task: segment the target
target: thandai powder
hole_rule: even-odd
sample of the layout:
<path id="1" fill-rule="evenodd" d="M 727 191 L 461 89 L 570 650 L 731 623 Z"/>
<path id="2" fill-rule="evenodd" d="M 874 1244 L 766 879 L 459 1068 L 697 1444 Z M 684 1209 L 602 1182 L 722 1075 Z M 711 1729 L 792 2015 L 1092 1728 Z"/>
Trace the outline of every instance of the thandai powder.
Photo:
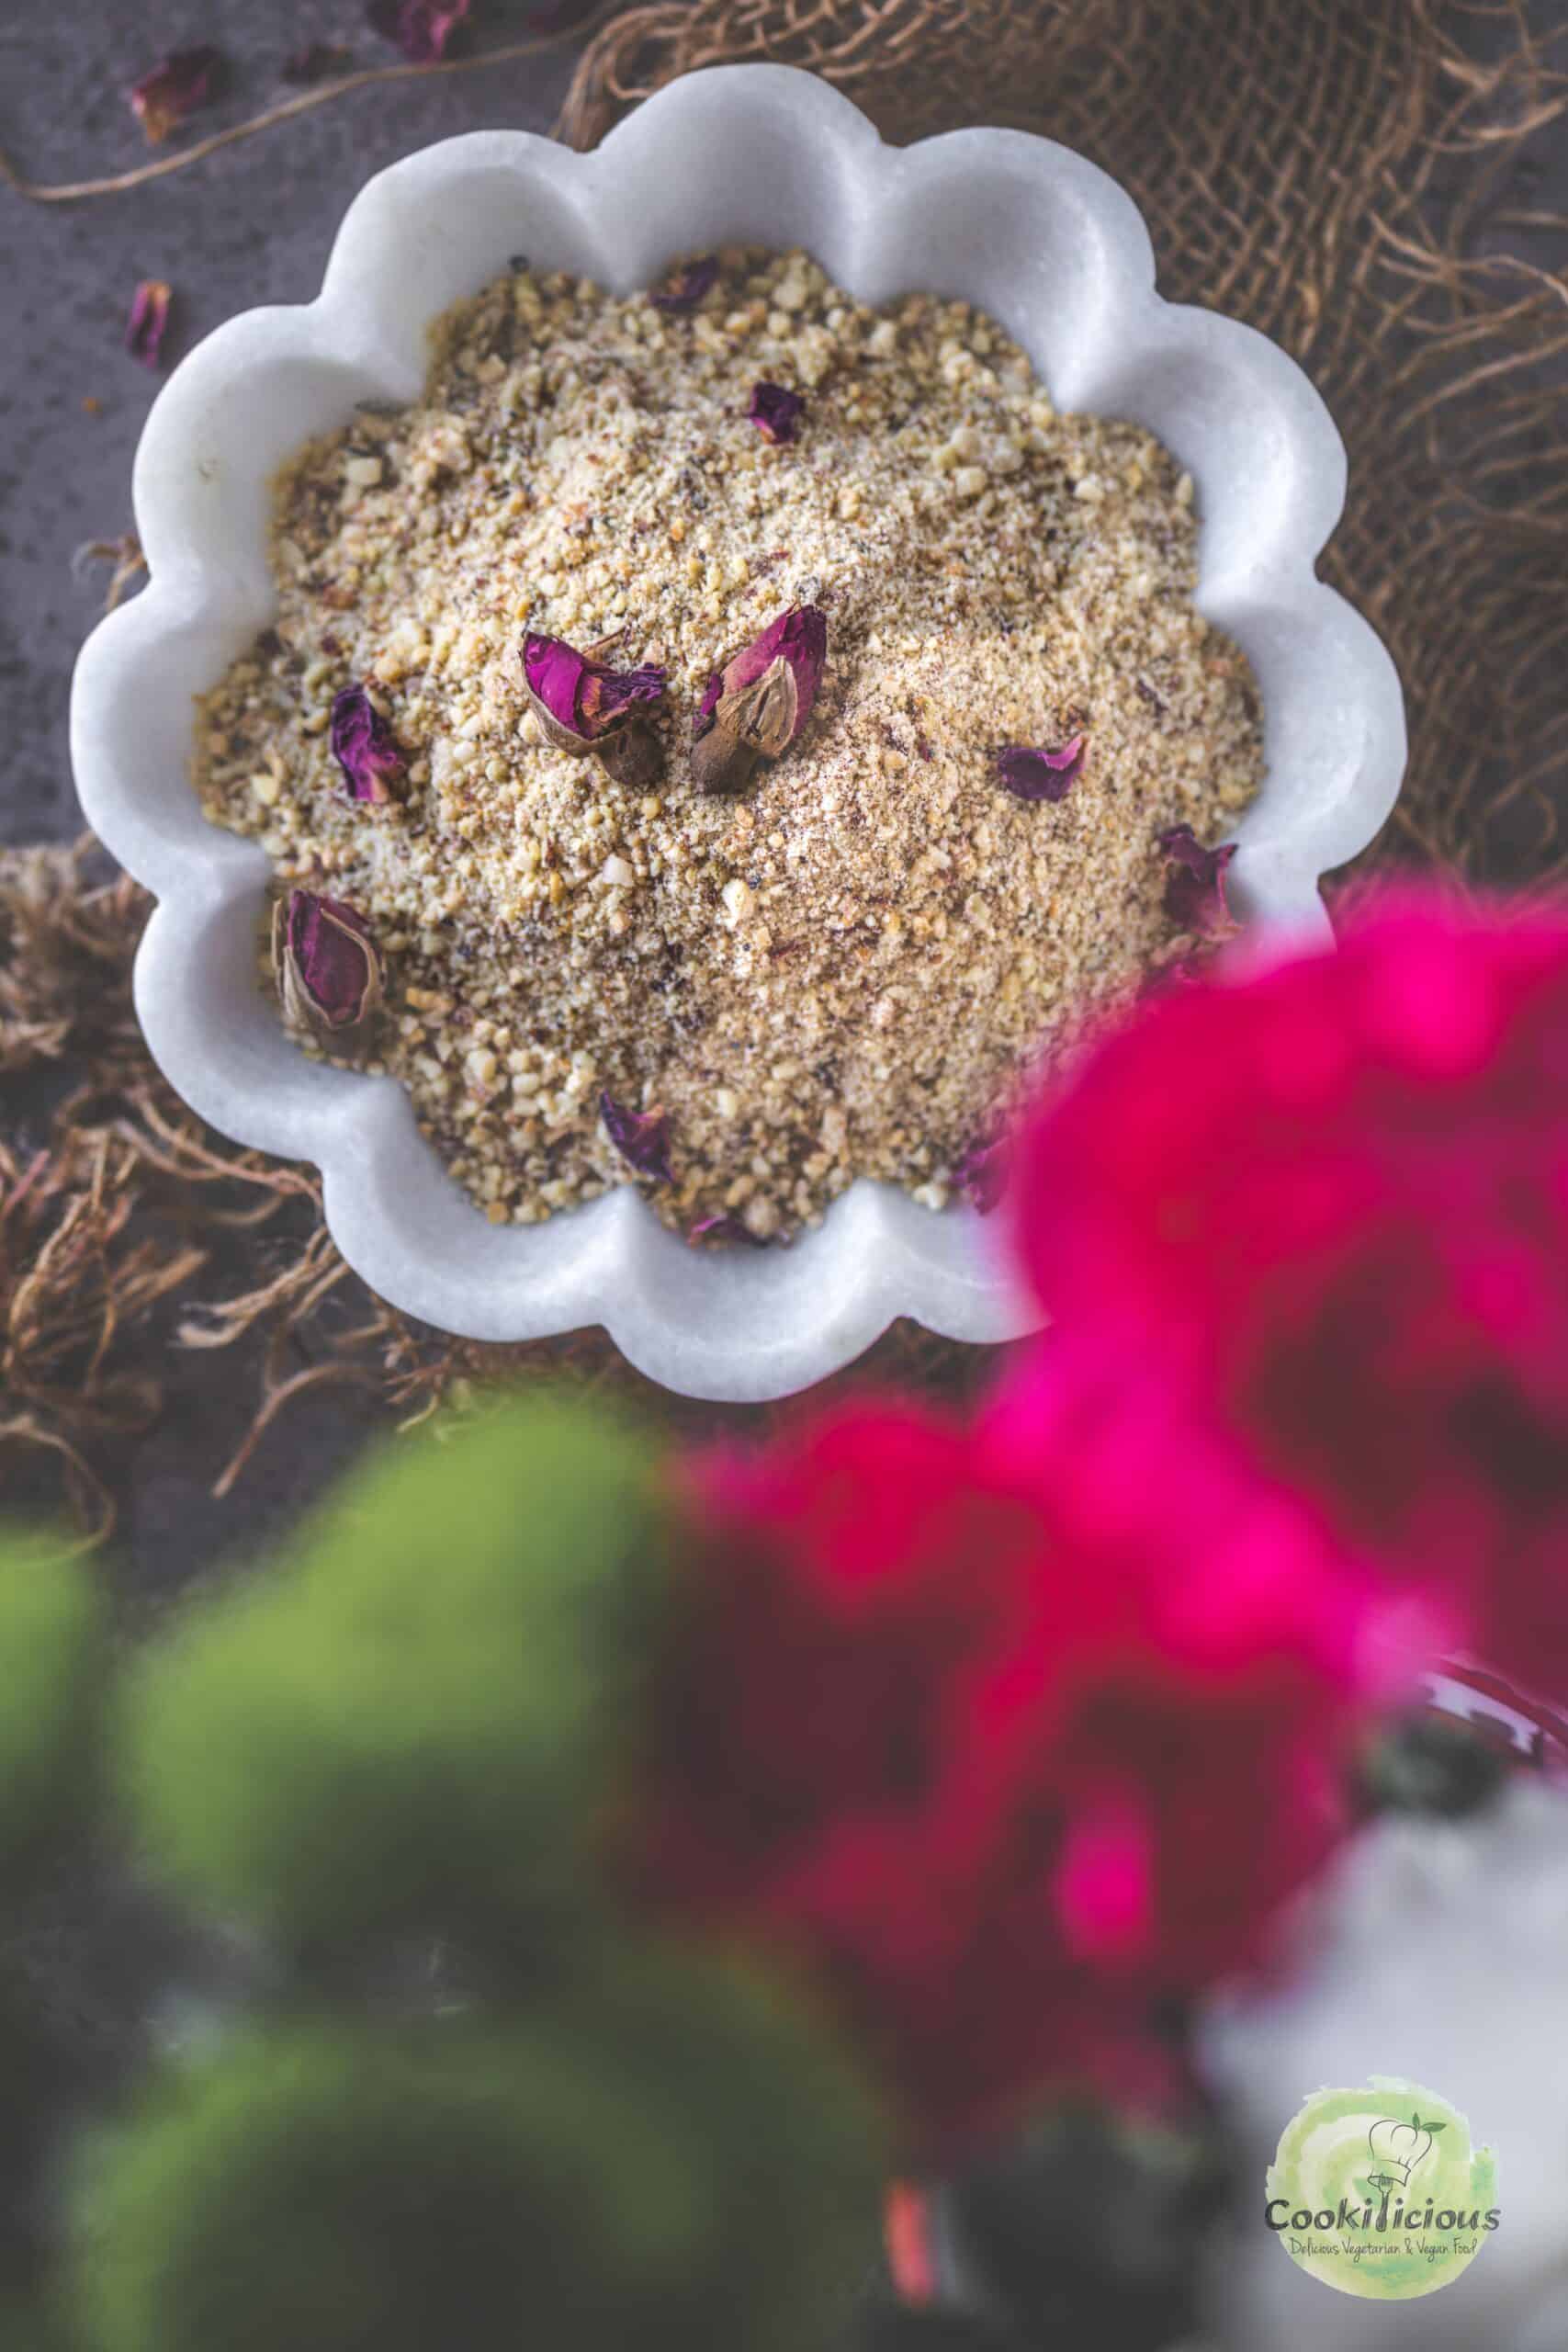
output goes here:
<path id="1" fill-rule="evenodd" d="M 712 1240 L 784 1238 L 859 1175 L 897 1182 L 934 1210 L 978 1181 L 1014 1090 L 1088 1006 L 1134 984 L 1192 924 L 1193 872 L 1258 789 L 1262 763 L 1257 696 L 1244 657 L 1196 611 L 1193 484 L 1147 432 L 1055 411 L 1017 345 L 971 306 L 915 295 L 878 313 L 840 294 L 806 255 L 702 255 L 652 292 L 613 300 L 590 282 L 517 269 L 440 322 L 424 397 L 401 410 L 370 403 L 285 469 L 276 493 L 276 619 L 201 706 L 194 775 L 209 816 L 263 842 L 279 883 L 278 964 L 288 1020 L 311 1049 L 396 1074 L 448 1169 L 496 1221 L 531 1222 L 628 1180 L 680 1230 Z"/>

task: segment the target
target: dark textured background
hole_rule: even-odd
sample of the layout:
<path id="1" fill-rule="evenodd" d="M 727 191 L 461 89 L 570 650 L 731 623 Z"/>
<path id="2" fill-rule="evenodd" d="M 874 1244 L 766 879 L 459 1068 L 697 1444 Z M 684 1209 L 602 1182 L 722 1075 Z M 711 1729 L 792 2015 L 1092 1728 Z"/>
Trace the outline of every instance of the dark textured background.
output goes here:
<path id="1" fill-rule="evenodd" d="M 165 352 L 174 358 L 232 312 L 263 302 L 309 300 L 318 290 L 332 237 L 352 196 L 373 171 L 432 140 L 485 126 L 550 130 L 577 52 L 573 46 L 503 66 L 365 88 L 147 187 L 66 206 L 34 206 L 0 187 L 0 842 L 71 839 L 81 828 L 67 762 L 67 695 L 75 651 L 100 610 L 106 568 L 73 578 L 73 550 L 130 527 L 130 480 L 134 447 L 160 379 L 130 359 L 120 338 L 137 280 L 169 279 L 178 306 Z M 344 43 L 360 65 L 396 62 L 396 53 L 367 29 L 360 0 L 52 0 L 47 6 L 0 0 L 0 145 L 30 180 L 75 180 L 125 170 L 154 155 L 126 101 L 127 86 L 168 49 L 210 40 L 231 61 L 226 92 L 170 143 L 242 119 L 290 94 L 278 74 L 285 56 L 313 39 Z M 121 1507 L 116 1570 L 128 1600 L 156 1601 L 220 1559 L 261 1547 L 380 1419 L 353 1392 L 317 1398 L 282 1418 L 230 1502 L 214 1502 L 209 1488 L 245 1429 L 257 1395 L 254 1356 L 186 1356 L 167 1350 L 174 1407 L 113 1471 Z M 475 11 L 487 49 L 529 32 L 527 0 L 482 0 Z M 258 1279 L 254 1267 L 214 1293 Z"/>

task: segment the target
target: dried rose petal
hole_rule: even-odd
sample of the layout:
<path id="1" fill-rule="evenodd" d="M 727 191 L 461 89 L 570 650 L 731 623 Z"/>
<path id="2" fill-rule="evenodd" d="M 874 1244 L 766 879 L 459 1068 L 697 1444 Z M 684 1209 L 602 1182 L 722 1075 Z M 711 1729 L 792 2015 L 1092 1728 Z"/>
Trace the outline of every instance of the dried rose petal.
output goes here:
<path id="1" fill-rule="evenodd" d="M 668 1156 L 669 1145 L 667 1115 L 660 1109 L 645 1114 L 630 1112 L 605 1091 L 600 1096 L 600 1114 L 611 1142 L 634 1170 L 660 1182 L 673 1180 Z"/>
<path id="2" fill-rule="evenodd" d="M 302 85 L 311 85 L 341 74 L 352 63 L 352 53 L 343 46 L 317 40 L 293 51 L 285 60 L 281 68 L 281 78 L 288 83 Z"/>
<path id="3" fill-rule="evenodd" d="M 391 785 L 403 775 L 405 760 L 387 723 L 373 704 L 364 684 L 356 684 L 339 691 L 333 701 L 329 743 L 344 778 L 350 798 L 362 803 L 383 804 L 396 797 Z"/>
<path id="4" fill-rule="evenodd" d="M 218 93 L 223 71 L 222 54 L 211 45 L 201 45 L 168 54 L 136 83 L 129 94 L 130 106 L 141 121 L 149 143 L 161 143 L 185 117 L 209 102 Z"/>
<path id="5" fill-rule="evenodd" d="M 1057 750 L 1014 744 L 1004 746 L 996 755 L 997 778 L 1010 793 L 1022 801 L 1060 803 L 1065 798 L 1082 770 L 1088 739 L 1080 732 Z"/>
<path id="6" fill-rule="evenodd" d="M 795 391 L 765 379 L 753 384 L 747 416 L 769 443 L 776 446 L 794 442 L 796 436 L 796 426 L 805 408 L 805 397 Z"/>
<path id="7" fill-rule="evenodd" d="M 1168 916 L 1183 931 L 1212 934 L 1234 922 L 1225 897 L 1224 874 L 1237 849 L 1233 842 L 1210 851 L 1199 842 L 1190 826 L 1183 821 L 1158 835 L 1158 845 L 1168 864 L 1164 904 Z"/>
<path id="8" fill-rule="evenodd" d="M 397 46 L 411 64 L 438 63 L 444 57 L 452 36 L 469 16 L 471 0 L 370 0 L 366 12 L 367 24 L 382 38 Z"/>
<path id="9" fill-rule="evenodd" d="M 1009 1170 L 1009 1153 L 1006 1139 L 998 1136 L 987 1140 L 977 1140 L 969 1146 L 953 1168 L 953 1181 L 980 1215 L 989 1215 L 998 1206 L 1006 1190 Z"/>
<path id="10" fill-rule="evenodd" d="M 560 639 L 530 632 L 524 640 L 523 658 L 525 684 L 532 708 L 549 741 L 558 749 L 579 754 L 587 752 L 636 713 L 637 707 L 657 704 L 664 693 L 667 672 L 655 664 L 621 672 L 594 658 L 601 645 L 582 653 Z"/>
<path id="11" fill-rule="evenodd" d="M 380 1004 L 385 969 L 365 920 L 355 910 L 338 900 L 297 888 L 275 904 L 272 942 L 275 976 L 286 1015 L 293 1024 L 338 1033 L 357 1027 Z"/>
<path id="12" fill-rule="evenodd" d="M 819 685 L 827 648 L 827 620 L 819 606 L 808 605 L 791 607 L 708 679 L 695 718 L 693 773 L 701 788 L 711 793 L 743 787 L 759 758 L 776 759 L 796 740 L 810 716 Z"/>
<path id="13" fill-rule="evenodd" d="M 144 280 L 138 285 L 127 322 L 124 340 L 127 350 L 141 364 L 152 370 L 159 366 L 163 340 L 168 322 L 173 290 L 167 282 Z"/>
<path id="14" fill-rule="evenodd" d="M 693 1246 L 745 1244 L 756 1248 L 767 1247 L 763 1238 L 752 1232 L 739 1217 L 728 1213 L 716 1213 L 696 1221 L 688 1230 L 686 1238 Z"/>
<path id="15" fill-rule="evenodd" d="M 684 265 L 669 278 L 662 288 L 649 297 L 655 307 L 669 312 L 682 312 L 694 310 L 712 288 L 720 275 L 717 257 L 710 254 L 697 257 Z"/>

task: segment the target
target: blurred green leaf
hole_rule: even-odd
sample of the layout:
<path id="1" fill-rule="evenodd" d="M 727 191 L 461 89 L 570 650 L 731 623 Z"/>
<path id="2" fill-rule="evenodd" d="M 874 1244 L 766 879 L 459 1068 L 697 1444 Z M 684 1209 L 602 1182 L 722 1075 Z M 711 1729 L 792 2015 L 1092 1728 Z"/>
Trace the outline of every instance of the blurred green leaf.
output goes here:
<path id="1" fill-rule="evenodd" d="M 131 1680 L 121 1754 L 137 1823 L 153 1858 L 203 1902 L 236 1910 L 299 1941 L 465 1918 L 477 1908 L 526 1916 L 576 1901 L 583 1834 L 626 1732 L 632 1681 L 664 1588 L 656 1463 L 639 1439 L 585 1407 L 536 1396 L 452 1433 L 401 1441 L 344 1487 L 280 1569 L 201 1609 L 149 1655 Z"/>
<path id="2" fill-rule="evenodd" d="M 82 1561 L 63 1555 L 58 1540 L 38 1532 L 13 1527 L 0 1530 L 0 1865 L 24 1865 L 71 1828 L 95 1786 L 107 1648 L 102 1604 L 96 1587 Z"/>
<path id="3" fill-rule="evenodd" d="M 407 2029 L 298 2026 L 246 2036 L 184 2076 L 169 2078 L 139 2117 L 107 2141 L 79 2182 L 78 2301 L 90 2352 L 425 2352 L 447 2343 L 468 2352 L 518 2352 L 519 2346 L 741 2346 L 761 2352 L 812 2343 L 821 2278 L 830 2273 L 841 2295 L 846 2243 L 867 2230 L 877 2158 L 863 2110 L 836 2080 L 830 2062 L 797 2025 L 713 1969 L 660 1962 L 616 1999 L 593 1998 L 505 2030 L 455 2021 Z"/>

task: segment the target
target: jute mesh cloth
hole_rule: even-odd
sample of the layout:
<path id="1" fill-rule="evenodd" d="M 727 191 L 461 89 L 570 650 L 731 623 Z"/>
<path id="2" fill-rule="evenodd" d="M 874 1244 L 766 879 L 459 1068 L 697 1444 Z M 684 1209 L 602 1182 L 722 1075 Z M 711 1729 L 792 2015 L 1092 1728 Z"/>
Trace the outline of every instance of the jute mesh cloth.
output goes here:
<path id="1" fill-rule="evenodd" d="M 1537 195 L 1539 147 L 1568 108 L 1568 24 L 1521 0 L 1480 8 L 1425 0 L 660 0 L 615 17 L 586 51 L 565 110 L 562 135 L 587 145 L 640 97 L 682 71 L 726 59 L 773 58 L 825 74 L 897 140 L 983 121 L 1042 130 L 1091 155 L 1130 188 L 1152 226 L 1164 290 L 1248 319 L 1300 358 L 1325 395 L 1351 449 L 1350 503 L 1324 567 L 1383 633 L 1404 681 L 1412 729 L 1412 770 L 1397 818 L 1363 865 L 1400 858 L 1533 892 L 1562 875 L 1559 821 L 1568 771 L 1568 243 Z M 226 1349 L 265 1430 L 314 1387 L 353 1381 L 396 1414 L 417 1413 L 473 1376 L 561 1374 L 598 1384 L 636 1385 L 598 1334 L 510 1351 L 447 1344 L 368 1296 L 321 1229 L 314 1176 L 230 1148 L 182 1110 L 145 1058 L 130 1010 L 126 974 L 145 907 L 130 884 L 103 881 L 80 852 L 0 854 L 0 1076 L 28 1080 L 51 1109 L 29 1138 L 0 1115 L 0 1487 L 60 1475 L 89 1533 L 109 1525 L 127 1455 L 208 1349 Z M 875 1351 L 877 1371 L 953 1393 L 985 1377 L 985 1356 L 899 1329 Z M 678 1407 L 643 1397 L 683 1426 L 746 1418 Z M 226 1488 L 250 1457 L 248 1439 L 219 1476 Z"/>

